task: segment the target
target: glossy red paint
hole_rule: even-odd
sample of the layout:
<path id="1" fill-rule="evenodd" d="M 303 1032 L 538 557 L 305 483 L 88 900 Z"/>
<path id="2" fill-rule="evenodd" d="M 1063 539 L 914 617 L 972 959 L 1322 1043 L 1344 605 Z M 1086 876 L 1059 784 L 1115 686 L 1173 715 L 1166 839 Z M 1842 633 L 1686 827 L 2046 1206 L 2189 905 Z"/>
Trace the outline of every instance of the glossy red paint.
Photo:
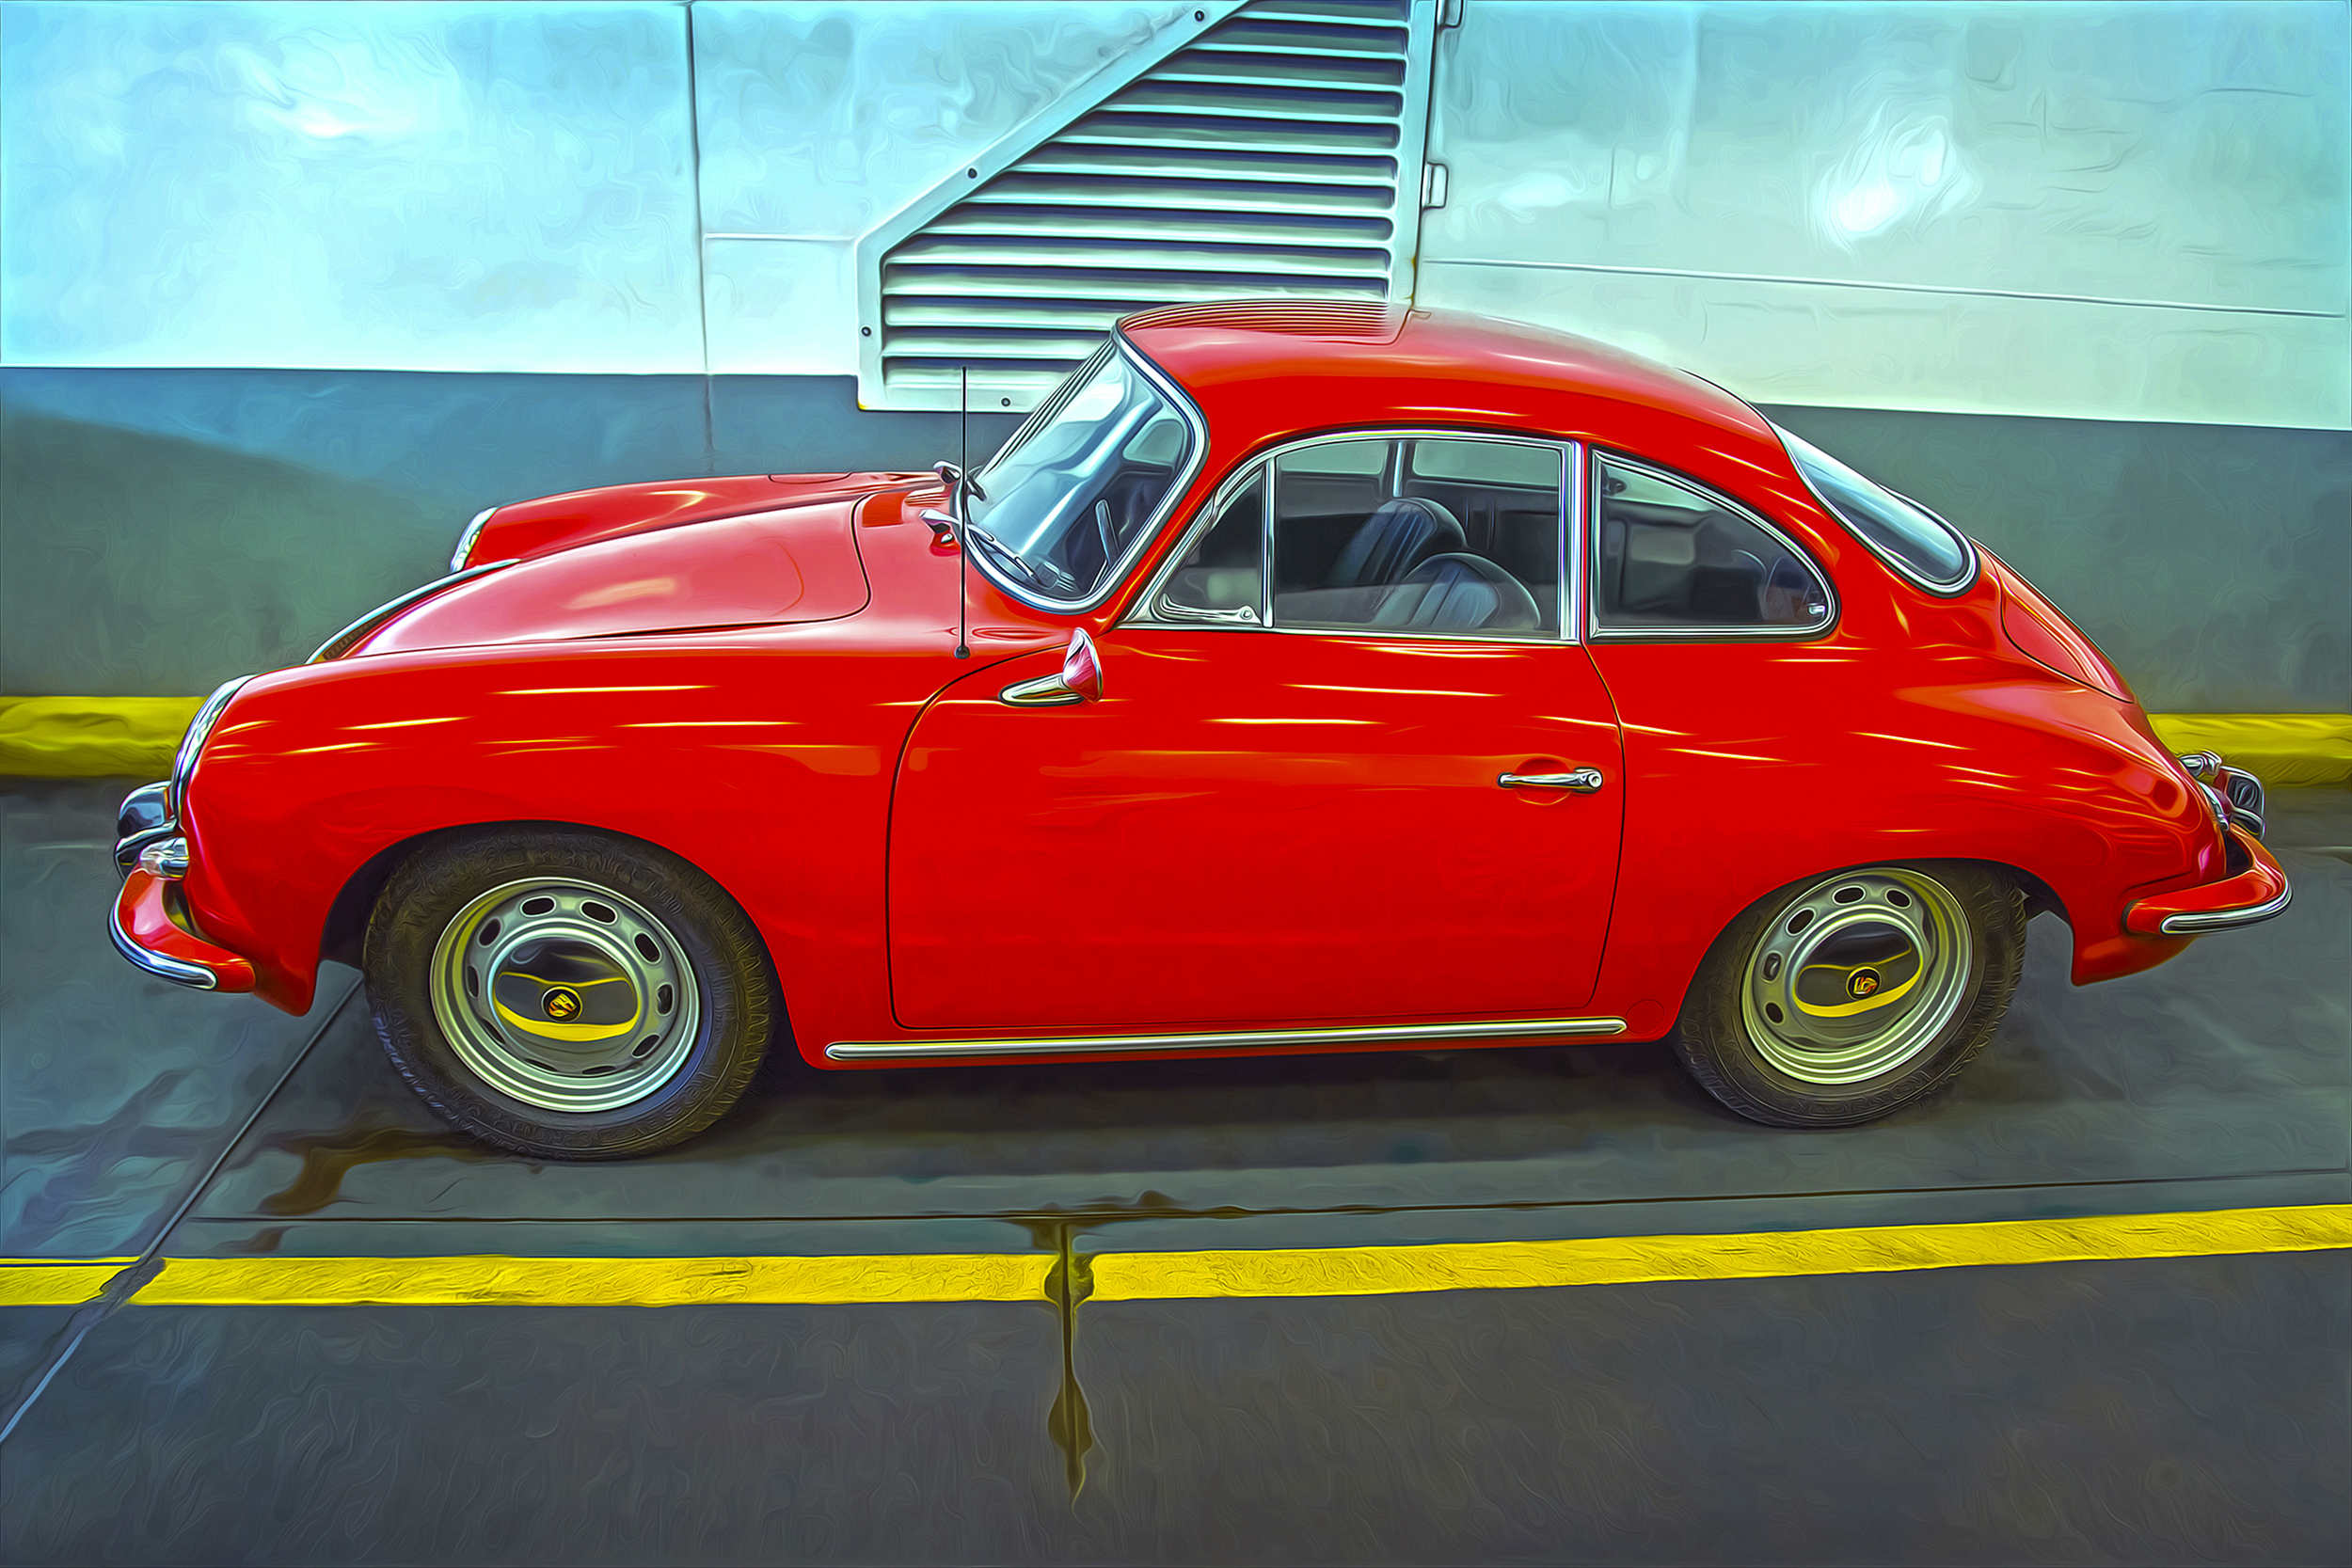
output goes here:
<path id="1" fill-rule="evenodd" d="M 2234 825 L 2229 832 L 2238 852 L 2249 862 L 2248 868 L 2235 876 L 2137 901 L 2129 910 L 2125 923 L 2127 930 L 2143 937 L 2161 936 L 2164 923 L 2171 918 L 2263 906 L 2286 895 L 2289 884 L 2281 868 L 2261 841 Z"/>
<path id="2" fill-rule="evenodd" d="M 170 902 L 175 894 L 171 883 L 139 867 L 129 872 L 119 895 L 113 918 L 119 940 L 210 976 L 208 989 L 233 993 L 250 991 L 256 987 L 253 966 L 243 957 L 190 934 L 173 920 Z"/>
<path id="3" fill-rule="evenodd" d="M 1979 860 L 2012 868 L 2071 922 L 2077 984 L 2160 963 L 2186 942 L 2125 928 L 2127 909 L 2212 907 L 2241 891 L 2205 800 L 2072 628 L 1994 563 L 1954 597 L 1927 594 L 1887 566 L 1820 507 L 1760 418 L 1712 386 L 1577 339 L 1422 314 L 1370 331 L 1273 331 L 1201 312 L 1130 320 L 1126 340 L 1199 404 L 1207 454 L 1153 545 L 1093 610 L 1047 614 L 969 571 L 918 515 L 946 499 L 930 476 L 766 477 L 612 488 L 500 509 L 469 559 L 532 556 L 397 615 L 351 657 L 259 676 L 229 705 L 185 796 L 186 909 L 205 941 L 248 960 L 262 996 L 303 1011 L 338 900 L 361 908 L 390 861 L 430 834 L 485 824 L 564 823 L 642 838 L 701 866 L 745 909 L 771 947 L 802 1053 L 823 1066 L 828 1043 L 1607 1016 L 1638 1039 L 1668 1029 L 1702 955 L 1735 914 L 1784 884 L 1874 861 Z M 1407 426 L 1534 434 L 1647 458 L 1720 488 L 1778 524 L 1835 585 L 1835 624 L 1799 641 L 1454 641 L 1129 625 L 1127 612 L 1217 485 L 1254 453 L 1311 432 Z M 1094 638 L 1101 700 L 1041 709 L 1005 706 L 1004 688 L 1055 670 L 1074 628 Z M 1597 768 L 1598 794 L 1498 790 L 1497 775 Z M 2006 608 L 2020 605 L 2079 666 L 2025 648 Z M 968 581 L 970 659 L 954 657 L 960 575 Z"/>
<path id="4" fill-rule="evenodd" d="M 458 567 L 509 559 L 528 559 L 608 539 L 790 505 L 856 499 L 884 485 L 907 482 L 921 476 L 888 473 L 729 476 L 666 483 L 617 485 L 505 504 L 492 512 Z"/>
<path id="5" fill-rule="evenodd" d="M 852 500 L 829 500 L 707 521 L 689 531 L 616 533 L 468 579 L 422 602 L 365 638 L 355 651 L 374 654 L 488 644 L 552 641 L 651 632 L 838 619 L 865 608 L 870 591 L 850 535 Z"/>

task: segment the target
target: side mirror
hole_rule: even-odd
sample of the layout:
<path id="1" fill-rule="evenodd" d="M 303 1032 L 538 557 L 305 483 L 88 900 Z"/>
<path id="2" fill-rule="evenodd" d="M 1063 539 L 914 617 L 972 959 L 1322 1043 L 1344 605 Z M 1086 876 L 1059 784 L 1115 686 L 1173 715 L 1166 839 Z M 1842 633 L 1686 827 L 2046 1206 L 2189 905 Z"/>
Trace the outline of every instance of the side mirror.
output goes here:
<path id="1" fill-rule="evenodd" d="M 1100 700 L 1103 688 L 1103 674 L 1099 652 L 1084 628 L 1076 628 L 1068 645 L 1060 673 L 1017 683 L 1001 689 L 998 700 L 1011 706 L 1057 706 Z"/>

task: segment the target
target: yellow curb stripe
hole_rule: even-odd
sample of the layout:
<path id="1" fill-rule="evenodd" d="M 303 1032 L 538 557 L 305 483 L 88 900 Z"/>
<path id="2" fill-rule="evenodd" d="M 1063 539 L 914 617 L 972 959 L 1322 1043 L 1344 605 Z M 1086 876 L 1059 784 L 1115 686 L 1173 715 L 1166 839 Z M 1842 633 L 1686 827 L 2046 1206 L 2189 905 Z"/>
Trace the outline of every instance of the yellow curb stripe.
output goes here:
<path id="1" fill-rule="evenodd" d="M 136 776 L 160 777 L 167 773 L 178 746 L 202 698 L 0 697 L 0 775 L 45 777 Z"/>
<path id="2" fill-rule="evenodd" d="M 2150 716 L 2158 736 L 2176 752 L 2214 751 L 2230 763 L 2250 770 L 2274 788 L 2352 783 L 2352 714 L 2162 714 Z"/>
<path id="3" fill-rule="evenodd" d="M 8 1260 L 0 1262 L 0 1307 L 77 1305 L 95 1299 L 113 1276 L 135 1259 L 59 1263 Z"/>
<path id="4" fill-rule="evenodd" d="M 1028 1254 L 628 1259 L 476 1256 L 399 1259 L 287 1257 L 172 1259 L 130 1299 L 135 1306 L 399 1305 L 637 1306 L 896 1303 L 1043 1300 L 1054 1255 Z"/>
<path id="5" fill-rule="evenodd" d="M 2352 1204 L 2186 1213 L 1765 1233 L 1235 1252 L 1102 1254 L 1091 1259 L 1091 1301 L 1378 1294 L 1456 1290 L 1510 1289 L 1883 1272 L 1974 1266 L 2352 1248 Z"/>
<path id="6" fill-rule="evenodd" d="M 0 697 L 0 775 L 48 776 L 160 775 L 168 769 L 173 752 L 202 698 Z M 2212 750 L 2279 786 L 2352 783 L 2352 714 L 2296 713 L 2292 714 L 2156 714 L 2150 717 L 2158 736 L 2176 751 Z"/>

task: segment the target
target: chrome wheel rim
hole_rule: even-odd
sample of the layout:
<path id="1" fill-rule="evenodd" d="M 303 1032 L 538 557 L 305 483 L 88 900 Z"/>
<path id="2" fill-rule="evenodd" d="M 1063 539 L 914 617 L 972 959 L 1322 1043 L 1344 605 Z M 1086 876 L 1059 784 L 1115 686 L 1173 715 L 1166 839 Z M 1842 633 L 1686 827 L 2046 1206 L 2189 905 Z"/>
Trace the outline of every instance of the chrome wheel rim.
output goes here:
<path id="1" fill-rule="evenodd" d="M 1966 1004 L 1974 958 L 1969 923 L 1956 896 L 1934 879 L 1899 867 L 1873 867 L 1821 880 L 1782 907 L 1750 954 L 1741 987 L 1741 1013 L 1750 1039 L 1770 1065 L 1792 1079 L 1823 1086 L 1850 1085 L 1896 1071 L 1931 1049 Z"/>
<path id="2" fill-rule="evenodd" d="M 443 928 L 431 961 L 430 996 L 436 1021 L 457 1056 L 487 1087 L 539 1110 L 578 1114 L 610 1111 L 644 1100 L 674 1076 L 685 1061 L 701 1022 L 699 988 L 676 939 L 655 915 L 607 887 L 569 879 L 534 878 L 492 888 L 471 901 Z"/>

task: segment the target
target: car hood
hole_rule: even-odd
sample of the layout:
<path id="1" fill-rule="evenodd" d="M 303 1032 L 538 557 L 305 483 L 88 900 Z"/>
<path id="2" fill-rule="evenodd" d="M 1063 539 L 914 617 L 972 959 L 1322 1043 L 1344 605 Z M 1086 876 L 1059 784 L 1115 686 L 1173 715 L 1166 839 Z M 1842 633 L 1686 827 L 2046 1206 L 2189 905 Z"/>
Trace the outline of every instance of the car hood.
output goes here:
<path id="1" fill-rule="evenodd" d="M 852 535 L 853 498 L 811 502 L 602 539 L 469 576 L 390 617 L 355 644 L 353 653 L 369 654 L 836 619 L 855 613 L 868 602 L 869 588 Z"/>
<path id="2" fill-rule="evenodd" d="M 660 483 L 620 484 L 503 504 L 489 513 L 467 555 L 468 563 L 529 559 L 601 541 L 787 506 L 851 499 L 919 476 L 892 473 L 846 472 L 838 473 L 712 477 Z"/>

